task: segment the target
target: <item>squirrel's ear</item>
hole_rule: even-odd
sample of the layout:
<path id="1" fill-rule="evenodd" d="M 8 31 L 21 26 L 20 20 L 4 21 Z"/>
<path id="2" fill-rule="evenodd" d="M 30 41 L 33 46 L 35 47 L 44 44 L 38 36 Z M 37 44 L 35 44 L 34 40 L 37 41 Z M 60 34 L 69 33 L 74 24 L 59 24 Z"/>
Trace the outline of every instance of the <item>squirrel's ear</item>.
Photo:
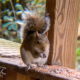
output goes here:
<path id="1" fill-rule="evenodd" d="M 46 28 L 49 28 L 46 30 L 49 30 L 50 26 L 50 17 L 49 16 L 45 16 Z"/>
<path id="2" fill-rule="evenodd" d="M 43 33 L 44 35 L 47 31 L 48 33 L 48 31 L 50 28 L 50 18 L 47 14 L 47 16 L 45 16 L 45 29 Z"/>

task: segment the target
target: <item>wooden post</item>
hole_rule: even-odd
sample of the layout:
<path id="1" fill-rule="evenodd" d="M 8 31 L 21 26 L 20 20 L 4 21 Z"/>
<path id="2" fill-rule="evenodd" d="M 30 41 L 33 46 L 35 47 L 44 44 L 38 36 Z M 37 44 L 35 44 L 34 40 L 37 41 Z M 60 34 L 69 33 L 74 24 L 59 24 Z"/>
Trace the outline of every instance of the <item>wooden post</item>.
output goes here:
<path id="1" fill-rule="evenodd" d="M 51 21 L 51 28 L 49 32 L 49 38 L 51 45 L 50 50 L 50 54 L 48 62 L 50 63 L 51 61 L 51 64 L 54 64 L 66 66 L 71 68 L 75 68 L 75 56 L 76 58 L 75 54 L 76 44 L 77 37 L 78 21 L 78 14 L 80 2 L 80 0 L 47 0 L 47 5 L 46 3 L 47 11 L 50 15 Z"/>

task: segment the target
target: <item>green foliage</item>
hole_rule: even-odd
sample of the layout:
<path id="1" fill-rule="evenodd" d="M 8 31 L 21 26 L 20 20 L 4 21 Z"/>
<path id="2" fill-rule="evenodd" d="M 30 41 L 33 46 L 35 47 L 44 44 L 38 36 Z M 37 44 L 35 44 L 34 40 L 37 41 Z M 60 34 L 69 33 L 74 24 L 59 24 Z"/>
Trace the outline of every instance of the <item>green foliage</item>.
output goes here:
<path id="1" fill-rule="evenodd" d="M 21 15 L 23 11 L 16 11 L 16 15 Z"/>
<path id="2" fill-rule="evenodd" d="M 80 48 L 77 48 L 76 50 L 77 56 L 80 56 Z"/>
<path id="3" fill-rule="evenodd" d="M 45 11 L 45 5 L 44 5 L 46 2 L 46 0 L 32 0 L 30 1 L 29 1 L 27 5 L 30 5 L 27 7 L 31 10 L 34 10 L 38 13 L 42 15 L 44 15 Z"/>
<path id="4" fill-rule="evenodd" d="M 14 17 L 10 16 L 3 16 L 3 20 L 6 21 L 13 21 Z"/>
<path id="5" fill-rule="evenodd" d="M 2 25 L 3 28 L 7 28 L 9 30 L 13 30 L 17 31 L 18 29 L 17 24 L 13 22 L 9 22 Z"/>
<path id="6" fill-rule="evenodd" d="M 2 28 L 7 28 L 11 23 L 12 22 L 7 22 L 6 24 L 5 22 L 2 26 Z"/>
<path id="7" fill-rule="evenodd" d="M 17 24 L 16 23 L 12 23 L 8 28 L 8 30 L 13 30 L 17 31 L 18 29 Z"/>
<path id="8" fill-rule="evenodd" d="M 21 4 L 17 3 L 15 6 L 16 9 L 19 10 L 24 10 Z"/>
<path id="9" fill-rule="evenodd" d="M 10 0 L 0 0 L 0 2 L 4 4 Z"/>
<path id="10" fill-rule="evenodd" d="M 0 34 L 1 32 L 0 37 L 8 39 L 14 41 L 20 42 L 19 31 L 19 27 L 20 27 L 18 23 L 22 23 L 23 21 L 21 19 L 21 15 L 25 10 L 26 9 L 33 10 L 42 15 L 44 15 L 45 11 L 44 8 L 45 10 L 45 5 L 44 5 L 46 0 L 0 0 L 0 5 L 4 6 L 2 8 L 1 6 L 0 16 L 1 14 L 0 20 L 0 24 L 2 21 L 2 26 L 0 28 Z M 27 6 L 24 6 L 25 5 Z"/>

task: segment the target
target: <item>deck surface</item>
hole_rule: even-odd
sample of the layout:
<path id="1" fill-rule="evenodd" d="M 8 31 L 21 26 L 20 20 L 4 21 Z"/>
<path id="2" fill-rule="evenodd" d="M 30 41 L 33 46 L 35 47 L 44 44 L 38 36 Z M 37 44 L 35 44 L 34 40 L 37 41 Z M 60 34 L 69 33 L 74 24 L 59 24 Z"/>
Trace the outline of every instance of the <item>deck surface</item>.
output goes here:
<path id="1" fill-rule="evenodd" d="M 3 39 L 0 39 L 0 56 L 13 56 L 11 55 L 16 56 L 20 56 L 20 44 L 18 43 L 7 40 Z"/>

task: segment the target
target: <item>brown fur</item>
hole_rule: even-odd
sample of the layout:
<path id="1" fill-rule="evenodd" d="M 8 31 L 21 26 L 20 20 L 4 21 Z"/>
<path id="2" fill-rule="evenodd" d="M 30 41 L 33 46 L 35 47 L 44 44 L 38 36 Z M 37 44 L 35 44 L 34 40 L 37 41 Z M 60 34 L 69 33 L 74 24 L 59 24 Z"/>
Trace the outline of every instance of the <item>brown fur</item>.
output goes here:
<path id="1" fill-rule="evenodd" d="M 27 65 L 30 64 L 28 65 L 33 64 L 42 64 L 42 65 L 46 63 L 47 61 L 48 56 L 49 54 L 49 50 L 50 44 L 48 39 L 45 33 L 44 34 L 44 30 L 46 33 L 45 29 L 46 31 L 47 25 L 45 19 L 40 17 L 40 16 L 29 15 L 26 19 L 25 17 L 25 24 L 26 24 L 23 30 L 23 41 L 20 49 L 21 53 L 21 56 L 25 64 Z"/>

